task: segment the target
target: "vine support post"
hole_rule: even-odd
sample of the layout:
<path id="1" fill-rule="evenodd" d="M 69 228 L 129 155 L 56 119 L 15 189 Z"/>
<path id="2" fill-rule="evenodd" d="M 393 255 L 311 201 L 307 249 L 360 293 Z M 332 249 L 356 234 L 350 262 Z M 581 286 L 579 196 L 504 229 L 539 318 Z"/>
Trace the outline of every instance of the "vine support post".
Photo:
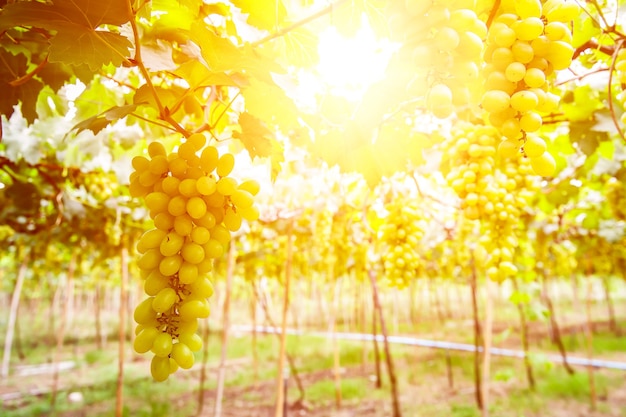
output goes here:
<path id="1" fill-rule="evenodd" d="M 341 408 L 342 399 L 341 382 L 340 359 L 340 350 L 339 343 L 337 339 L 337 330 L 336 325 L 337 319 L 337 315 L 340 309 L 340 302 L 341 280 L 335 282 L 335 288 L 333 294 L 333 298 L 330 328 L 332 337 L 333 359 L 333 371 L 335 390 L 335 405 L 337 409 Z M 334 263 L 329 262 L 328 267 L 329 281 L 334 283 Z"/>
<path id="2" fill-rule="evenodd" d="M 231 240 L 227 256 L 226 284 L 223 308 L 223 318 L 222 338 L 220 362 L 219 364 L 214 416 L 216 417 L 220 417 L 222 412 L 222 403 L 224 390 L 225 374 L 225 365 L 227 354 L 228 343 L 229 323 L 230 300 L 232 283 L 236 261 L 236 252 L 235 241 Z"/>
<path id="3" fill-rule="evenodd" d="M 118 372 L 116 394 L 116 404 L 115 417 L 122 417 L 123 413 L 123 395 L 125 347 L 126 337 L 125 329 L 127 310 L 126 304 L 127 302 L 128 272 L 128 251 L 125 238 L 120 251 L 120 272 L 121 278 L 119 316 L 118 351 Z"/>
<path id="4" fill-rule="evenodd" d="M 380 361 L 380 352 L 378 344 L 377 335 L 377 321 L 378 311 L 376 307 L 377 305 L 377 299 L 375 289 L 372 285 L 372 287 L 372 326 L 372 333 L 373 339 L 375 360 L 376 378 L 376 382 L 375 387 L 379 390 L 382 386 L 381 368 Z"/>
<path id="5" fill-rule="evenodd" d="M 589 261 L 586 277 L 587 293 L 586 300 L 586 316 L 585 337 L 587 354 L 587 358 L 590 363 L 593 359 L 593 340 L 592 317 L 592 309 L 593 287 L 592 276 L 590 272 L 591 265 Z M 595 375 L 593 366 L 589 365 L 587 368 L 589 381 L 590 397 L 590 407 L 592 411 L 595 411 L 597 407 L 597 395 L 595 381 Z"/>
<path id="6" fill-rule="evenodd" d="M 210 328 L 208 320 L 203 320 L 203 353 L 200 374 L 199 386 L 198 391 L 198 407 L 196 415 L 201 417 L 204 406 L 204 386 L 206 379 L 208 359 L 209 355 L 208 350 L 208 344 L 210 332 Z"/>
<path id="7" fill-rule="evenodd" d="M 567 353 L 561 337 L 560 330 L 556 317 L 556 313 L 548 288 L 546 274 L 542 271 L 537 271 L 541 273 L 542 289 L 543 297 L 548 308 L 551 327 L 553 336 L 562 358 L 563 364 L 567 372 L 571 375 L 575 373 L 574 369 L 572 368 L 567 359 Z"/>
<path id="8" fill-rule="evenodd" d="M 528 326 L 526 318 L 526 314 L 525 307 L 520 301 L 516 303 L 519 314 L 521 329 L 521 338 L 523 347 L 524 355 L 524 363 L 526 371 L 527 378 L 530 390 L 535 390 L 535 383 L 532 364 L 529 355 Z M 517 277 L 513 277 L 512 281 L 513 281 L 514 290 L 519 293 L 519 286 Z"/>
<path id="9" fill-rule="evenodd" d="M 480 363 L 480 351 L 483 344 L 481 333 L 482 335 L 478 308 L 477 285 L 477 275 L 474 258 L 472 260 L 472 269 L 470 287 L 471 287 L 472 305 L 474 324 L 474 373 L 475 395 L 477 407 L 482 410 L 484 406 L 482 394 L 482 381 Z"/>
<path id="10" fill-rule="evenodd" d="M 61 358 L 61 352 L 64 342 L 65 333 L 67 325 L 70 306 L 70 301 L 72 297 L 74 284 L 74 276 L 77 264 L 79 246 L 76 246 L 71 255 L 68 268 L 66 285 L 63 304 L 63 309 L 60 326 L 57 332 L 57 337 L 53 363 L 53 378 L 50 405 L 53 412 L 54 413 L 59 382 L 59 362 Z"/>
<path id="11" fill-rule="evenodd" d="M 290 285 L 292 270 L 293 248 L 293 219 L 288 222 L 287 235 L 287 254 L 285 262 L 285 271 L 284 294 L 280 340 L 280 348 L 278 361 L 275 417 L 283 417 L 284 413 L 284 366 L 286 350 L 286 337 L 287 317 L 289 306 Z"/>
<path id="12" fill-rule="evenodd" d="M 496 283 L 487 277 L 485 284 L 485 317 L 483 329 L 483 340 L 484 344 L 483 349 L 482 378 L 483 376 L 482 393 L 483 407 L 481 411 L 481 417 L 489 417 L 489 405 L 490 383 L 491 350 L 492 346 L 493 319 L 494 301 L 496 289 Z"/>
<path id="13" fill-rule="evenodd" d="M 21 293 L 31 255 L 30 251 L 23 249 L 22 259 L 19 265 L 17 273 L 16 281 L 10 303 L 8 322 L 5 337 L 4 350 L 1 371 L 1 378 L 4 379 L 9 376 L 9 369 L 13 336 L 14 336 Z M 18 249 L 16 252 L 16 258 L 21 257 Z"/>
<path id="14" fill-rule="evenodd" d="M 610 276 L 606 276 L 602 277 L 602 282 L 609 321 L 609 328 L 616 336 L 620 335 L 615 316 L 615 312 L 612 297 L 611 299 L 610 290 L 611 287 L 610 282 Z"/>
<path id="15" fill-rule="evenodd" d="M 398 393 L 396 376 L 394 368 L 387 336 L 387 330 L 381 307 L 380 300 L 377 288 L 375 273 L 370 269 L 368 272 L 373 291 L 374 303 L 374 309 L 378 311 L 381 326 L 381 330 L 383 337 L 383 342 L 385 353 L 387 366 L 391 388 L 393 413 L 393 417 L 401 417 L 401 412 Z"/>

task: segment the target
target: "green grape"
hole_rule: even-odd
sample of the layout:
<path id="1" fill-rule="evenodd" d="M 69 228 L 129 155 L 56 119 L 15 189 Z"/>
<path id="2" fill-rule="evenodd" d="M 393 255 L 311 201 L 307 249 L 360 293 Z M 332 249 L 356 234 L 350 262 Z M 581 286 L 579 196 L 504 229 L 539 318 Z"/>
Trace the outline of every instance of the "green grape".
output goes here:
<path id="1" fill-rule="evenodd" d="M 172 176 L 180 178 L 185 178 L 188 168 L 187 160 L 186 162 L 184 158 L 174 157 L 169 162 L 169 171 L 171 172 Z"/>
<path id="2" fill-rule="evenodd" d="M 161 262 L 162 256 L 159 249 L 153 248 L 148 250 L 143 254 L 142 254 L 137 263 L 138 267 L 145 270 L 151 270 L 157 268 L 160 262 Z"/>
<path id="3" fill-rule="evenodd" d="M 200 298 L 207 298 L 211 297 L 214 292 L 213 286 L 211 282 L 207 277 L 203 277 L 196 280 L 190 284 L 189 289 L 192 293 Z"/>
<path id="4" fill-rule="evenodd" d="M 181 333 L 178 340 L 187 345 L 189 349 L 193 352 L 199 351 L 203 345 L 202 339 L 197 333 L 193 332 L 193 333 L 190 332 L 186 333 Z"/>
<path id="5" fill-rule="evenodd" d="M 193 242 L 202 245 L 208 242 L 210 238 L 210 232 L 208 228 L 201 226 L 197 226 L 192 229 L 192 230 L 190 235 Z"/>
<path id="6" fill-rule="evenodd" d="M 219 177 L 224 177 L 230 174 L 234 167 L 235 159 L 233 154 L 227 153 L 219 158 L 216 168 L 216 172 Z"/>
<path id="7" fill-rule="evenodd" d="M 181 253 L 184 260 L 192 264 L 197 264 L 203 261 L 205 257 L 205 251 L 203 246 L 193 242 L 186 242 L 183 246 Z"/>
<path id="8" fill-rule="evenodd" d="M 194 283 L 197 279 L 199 274 L 198 271 L 198 266 L 194 264 L 188 262 L 184 262 L 180 268 L 179 273 L 179 282 L 182 284 L 190 284 Z"/>
<path id="9" fill-rule="evenodd" d="M 193 229 L 193 220 L 189 215 L 185 213 L 176 217 L 174 221 L 174 230 L 178 235 L 182 236 L 186 236 L 190 235 Z M 186 207 L 185 210 L 186 212 Z"/>
<path id="10" fill-rule="evenodd" d="M 231 238 L 231 234 L 229 230 L 224 226 L 219 224 L 211 229 L 211 239 L 216 240 L 225 246 L 230 242 Z"/>
<path id="11" fill-rule="evenodd" d="M 545 153 L 547 148 L 546 143 L 542 138 L 536 135 L 527 135 L 526 140 L 524 144 L 523 149 L 525 155 L 531 158 L 535 157 L 539 157 Z"/>
<path id="12" fill-rule="evenodd" d="M 159 291 L 155 297 L 152 303 L 152 309 L 159 313 L 165 312 L 171 308 L 178 300 L 178 295 L 174 289 L 169 287 L 166 287 Z"/>
<path id="13" fill-rule="evenodd" d="M 258 219 L 260 215 L 259 210 L 256 206 L 252 206 L 248 207 L 245 207 L 238 210 L 238 212 L 241 216 L 244 219 L 248 221 L 254 221 Z"/>
<path id="14" fill-rule="evenodd" d="M 216 188 L 218 193 L 225 196 L 229 196 L 233 194 L 237 189 L 237 181 L 230 177 L 221 177 L 217 182 Z"/>
<path id="15" fill-rule="evenodd" d="M 135 308 L 133 317 L 136 323 L 141 324 L 147 324 L 152 322 L 156 316 L 156 312 L 152 308 L 152 302 L 155 297 L 149 297 L 143 301 Z"/>
<path id="16" fill-rule="evenodd" d="M 186 344 L 180 342 L 172 346 L 172 357 L 181 368 L 186 369 L 190 369 L 193 365 L 195 359 L 193 353 Z"/>
<path id="17" fill-rule="evenodd" d="M 241 190 L 246 191 L 253 195 L 254 196 L 256 196 L 260 190 L 260 185 L 257 180 L 249 179 L 242 182 L 238 185 L 238 189 Z"/>
<path id="18" fill-rule="evenodd" d="M 137 244 L 137 250 L 141 253 L 145 253 L 149 249 L 158 248 L 166 234 L 163 230 L 155 228 L 147 231 L 141 236 Z"/>
<path id="19" fill-rule="evenodd" d="M 535 109 L 538 105 L 538 99 L 536 95 L 531 91 L 527 90 L 522 90 L 513 94 L 510 98 L 510 104 L 512 108 L 520 112 L 527 112 Z"/>
<path id="20" fill-rule="evenodd" d="M 254 196 L 245 190 L 237 189 L 230 197 L 230 199 L 233 203 L 238 209 L 252 206 L 254 203 Z"/>
<path id="21" fill-rule="evenodd" d="M 501 142 L 498 147 L 498 154 L 505 158 L 512 158 L 520 155 L 520 145 L 518 139 L 508 139 Z"/>
<path id="22" fill-rule="evenodd" d="M 146 170 L 149 169 L 150 161 L 150 160 L 142 156 L 134 156 L 131 162 L 132 166 L 137 172 L 141 172 Z"/>
<path id="23" fill-rule="evenodd" d="M 157 356 L 162 357 L 167 357 L 172 351 L 173 344 L 171 335 L 167 333 L 161 332 L 155 337 L 151 351 Z"/>
<path id="24" fill-rule="evenodd" d="M 169 286 L 169 281 L 168 277 L 164 276 L 157 270 L 153 270 L 146 279 L 144 283 L 144 291 L 147 295 L 152 296 L 157 295 L 159 291 Z"/>
<path id="25" fill-rule="evenodd" d="M 156 141 L 152 141 L 148 146 L 148 154 L 153 158 L 158 155 L 162 155 L 164 156 L 166 155 L 166 151 L 162 143 Z"/>
<path id="26" fill-rule="evenodd" d="M 145 353 L 151 350 L 156 336 L 160 333 L 157 328 L 153 327 L 145 327 L 138 333 L 133 343 L 133 349 L 138 353 Z"/>
<path id="27" fill-rule="evenodd" d="M 166 157 L 163 155 L 156 155 L 150 162 L 148 168 L 151 173 L 156 175 L 160 177 L 164 174 L 169 170 L 169 164 Z"/>
<path id="28" fill-rule="evenodd" d="M 215 179 L 211 176 L 205 176 L 207 175 L 199 177 L 196 182 L 196 186 L 197 192 L 201 195 L 205 196 L 213 194 L 217 190 L 217 185 Z"/>
<path id="29" fill-rule="evenodd" d="M 159 229 L 159 230 L 168 231 L 174 227 L 174 217 L 172 216 L 168 213 L 158 213 L 154 218 L 154 223 L 155 227 Z"/>
<path id="30" fill-rule="evenodd" d="M 207 301 L 203 299 L 199 300 L 191 299 L 193 300 L 185 301 L 179 306 L 179 316 L 182 321 L 188 321 L 192 319 L 199 318 L 207 318 L 210 314 L 210 307 Z"/>
<path id="31" fill-rule="evenodd" d="M 164 178 L 162 182 L 162 189 L 164 193 L 171 197 L 173 197 L 179 194 L 179 187 L 181 182 L 180 179 L 176 177 L 169 176 Z M 169 204 L 169 198 L 168 201 Z"/>
<path id="32" fill-rule="evenodd" d="M 191 197 L 199 195 L 197 188 L 197 180 L 192 178 L 186 178 L 180 181 L 178 190 L 181 195 L 185 197 Z"/>
<path id="33" fill-rule="evenodd" d="M 223 222 L 227 229 L 234 232 L 240 229 L 242 224 L 242 219 L 241 215 L 230 208 L 226 209 Z"/>
<path id="34" fill-rule="evenodd" d="M 491 90 L 486 92 L 483 96 L 481 106 L 487 111 L 491 113 L 495 113 L 506 110 L 509 107 L 511 98 L 506 92 L 498 90 Z"/>
<path id="35" fill-rule="evenodd" d="M 172 256 L 176 254 L 182 249 L 184 242 L 184 237 L 176 232 L 169 232 L 161 242 L 159 248 L 160 253 L 165 257 Z"/>
<path id="36" fill-rule="evenodd" d="M 195 220 L 195 221 L 197 225 L 207 229 L 208 230 L 212 229 L 216 224 L 216 219 L 213 213 L 209 211 L 207 211 L 204 216 L 203 216 L 199 219 Z M 193 228 L 192 230 L 191 234 L 192 232 L 193 234 Z M 196 241 L 196 243 L 200 243 L 198 242 Z"/>
<path id="37" fill-rule="evenodd" d="M 529 17 L 522 20 L 518 21 L 514 24 L 513 28 L 516 33 L 518 39 L 524 41 L 531 41 L 542 35 L 544 30 L 544 25 L 542 20 L 538 17 Z"/>
<path id="38" fill-rule="evenodd" d="M 187 320 L 181 320 L 181 321 L 178 326 L 178 330 L 179 334 L 186 334 L 184 333 L 192 334 L 197 332 L 198 328 L 198 320 L 195 318 Z"/>
<path id="39" fill-rule="evenodd" d="M 160 382 L 167 380 L 170 374 L 170 359 L 167 357 L 153 356 L 151 363 L 151 374 L 155 381 Z"/>
<path id="40" fill-rule="evenodd" d="M 530 158 L 531 165 L 534 172 L 538 175 L 548 177 L 553 176 L 556 169 L 556 163 L 554 159 L 550 153 L 545 152 L 538 157 Z"/>
<path id="41" fill-rule="evenodd" d="M 186 142 L 179 145 L 178 150 L 178 155 L 185 160 L 189 162 L 194 161 L 195 157 L 196 157 L 195 152 L 195 148 L 192 143 Z M 190 163 L 189 166 L 197 165 L 197 163 Z"/>
<path id="42" fill-rule="evenodd" d="M 525 77 L 526 73 L 526 67 L 523 63 L 517 62 L 513 62 L 507 66 L 505 70 L 505 75 L 507 80 L 513 82 L 517 82 L 521 80 Z"/>
<path id="43" fill-rule="evenodd" d="M 182 265 L 183 261 L 183 257 L 177 253 L 176 255 L 168 256 L 163 258 L 159 265 L 159 271 L 162 275 L 167 276 L 172 276 L 176 274 L 179 270 Z"/>
<path id="44" fill-rule="evenodd" d="M 191 144 L 191 145 L 195 151 L 199 151 L 201 148 L 205 146 L 206 142 L 206 137 L 201 133 L 194 133 L 187 138 L 187 143 Z"/>
<path id="45" fill-rule="evenodd" d="M 191 197 L 187 203 L 186 210 L 190 217 L 194 219 L 198 219 L 202 217 L 206 214 L 207 208 L 206 202 L 202 198 L 198 197 Z"/>
<path id="46" fill-rule="evenodd" d="M 202 152 L 200 157 L 201 165 L 205 171 L 205 172 L 209 173 L 216 169 L 219 159 L 219 154 L 217 148 L 211 146 L 207 146 Z"/>
<path id="47" fill-rule="evenodd" d="M 181 216 L 186 213 L 186 209 L 187 199 L 179 195 L 177 195 L 170 199 L 168 205 L 168 212 L 173 216 Z"/>
<path id="48" fill-rule="evenodd" d="M 541 17 L 542 13 L 542 4 L 540 0 L 515 0 L 514 4 L 515 6 L 515 12 L 519 17 L 523 19 L 532 17 L 537 18 Z"/>

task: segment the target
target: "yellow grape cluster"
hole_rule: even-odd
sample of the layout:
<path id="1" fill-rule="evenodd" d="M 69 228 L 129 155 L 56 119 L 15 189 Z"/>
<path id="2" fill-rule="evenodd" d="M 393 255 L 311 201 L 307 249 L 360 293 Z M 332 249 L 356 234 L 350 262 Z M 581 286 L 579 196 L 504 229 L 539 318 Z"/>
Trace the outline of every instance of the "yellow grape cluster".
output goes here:
<path id="1" fill-rule="evenodd" d="M 231 153 L 220 154 L 214 146 L 205 146 L 206 138 L 201 134 L 193 134 L 176 151 L 168 154 L 161 142 L 151 142 L 148 147 L 149 158 L 138 156 L 132 160 L 134 171 L 130 177 L 131 196 L 143 198 L 155 227 L 143 233 L 137 244 L 137 251 L 141 254 L 137 262 L 144 279 L 144 290 L 148 297 L 138 304 L 134 312 L 136 324 L 134 350 L 139 353 L 152 352 L 151 373 L 155 380 L 163 381 L 179 368 L 188 369 L 194 364 L 193 352 L 202 348 L 202 340 L 197 333 L 198 319 L 209 317 L 210 311 L 208 299 L 213 293 L 212 284 L 207 275 L 212 270 L 213 260 L 222 256 L 231 238 L 231 232 L 239 229 L 243 219 L 252 221 L 258 218 L 259 213 L 254 203 L 254 196 L 259 192 L 259 185 L 254 179 L 239 183 L 230 176 L 236 161 Z"/>
<path id="2" fill-rule="evenodd" d="M 461 207 L 466 218 L 473 220 L 492 215 L 496 209 L 485 193 L 486 189 L 493 180 L 495 162 L 496 148 L 499 138 L 497 130 L 491 126 L 475 125 L 462 123 L 456 126 L 449 137 L 442 144 L 443 157 L 442 164 L 442 170 L 446 175 L 446 180 L 461 200 Z"/>
<path id="3" fill-rule="evenodd" d="M 435 117 L 446 118 L 453 114 L 455 109 L 472 104 L 476 104 L 480 98 L 479 67 L 487 30 L 485 23 L 475 14 L 476 4 L 474 0 L 445 0 L 441 1 L 405 0 L 391 16 L 390 25 L 392 31 L 400 32 L 406 48 L 410 48 L 412 61 L 417 73 L 416 83 L 426 82 L 426 107 Z"/>
<path id="4" fill-rule="evenodd" d="M 501 155 L 512 157 L 522 154 L 530 159 L 533 169 L 538 175 L 547 176 L 553 175 L 555 168 L 554 158 L 546 151 L 546 142 L 536 134 L 543 122 L 541 114 L 553 112 L 558 107 L 559 97 L 549 91 L 556 71 L 570 67 L 574 51 L 570 23 L 579 12 L 579 8 L 573 0 L 547 0 L 544 4 L 539 0 L 512 0 L 501 5 L 502 14 L 495 18 L 489 29 L 484 56 L 486 65 L 483 70 L 485 89 L 481 102 L 482 108 L 488 112 L 490 123 L 498 128 L 505 138 L 500 147 Z"/>
<path id="5" fill-rule="evenodd" d="M 423 231 L 420 227 L 420 221 L 421 217 L 419 208 L 414 204 L 402 199 L 395 199 L 385 206 L 388 212 L 387 220 L 379 229 L 379 239 L 387 247 L 382 256 L 385 277 L 390 285 L 400 288 L 404 288 L 409 285 L 411 279 L 415 277 L 419 271 L 421 264 L 418 249 L 423 236 Z"/>
<path id="6" fill-rule="evenodd" d="M 611 208 L 616 219 L 622 220 L 626 220 L 626 184 L 617 178 L 611 177 L 606 184 L 606 194 L 608 203 Z"/>

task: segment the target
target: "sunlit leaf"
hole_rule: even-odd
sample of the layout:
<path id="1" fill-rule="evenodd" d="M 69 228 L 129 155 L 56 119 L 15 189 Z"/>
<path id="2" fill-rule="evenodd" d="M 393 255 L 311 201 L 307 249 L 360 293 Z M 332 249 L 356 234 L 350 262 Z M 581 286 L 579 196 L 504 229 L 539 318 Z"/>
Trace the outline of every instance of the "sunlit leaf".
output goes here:
<path id="1" fill-rule="evenodd" d="M 98 134 L 103 128 L 116 121 L 125 117 L 136 109 L 138 105 L 136 104 L 127 105 L 118 107 L 113 107 L 97 115 L 83 121 L 73 126 L 71 130 L 76 130 L 76 135 L 84 130 L 91 130 L 94 134 Z"/>
<path id="2" fill-rule="evenodd" d="M 282 24 L 286 16 L 286 9 L 282 1 L 276 0 L 269 4 L 256 0 L 232 0 L 232 3 L 239 8 L 244 14 L 248 14 L 247 20 L 250 25 L 267 30 L 271 30 L 279 28 Z"/>

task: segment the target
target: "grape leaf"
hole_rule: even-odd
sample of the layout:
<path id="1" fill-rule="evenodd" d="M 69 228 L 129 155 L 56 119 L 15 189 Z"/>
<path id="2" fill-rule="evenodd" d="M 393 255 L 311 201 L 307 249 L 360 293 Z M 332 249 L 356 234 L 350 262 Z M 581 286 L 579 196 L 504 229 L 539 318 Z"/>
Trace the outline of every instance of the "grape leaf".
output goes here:
<path id="1" fill-rule="evenodd" d="M 237 85 L 234 79 L 230 76 L 220 71 L 211 71 L 202 63 L 195 59 L 191 59 L 180 65 L 177 69 L 173 71 L 174 74 L 186 80 L 192 90 L 200 87 L 211 86 L 233 86 Z"/>
<path id="2" fill-rule="evenodd" d="M 64 62 L 74 65 L 87 64 L 94 73 L 104 65 L 111 63 L 118 67 L 129 54 L 129 49 L 132 45 L 126 37 L 104 30 L 95 30 L 102 25 L 120 25 L 129 21 L 131 17 L 130 10 L 127 4 L 124 0 L 101 1 L 89 0 L 74 1 L 70 0 L 57 0 L 51 4 L 47 4 L 36 2 L 17 2 L 6 6 L 0 15 L 0 32 L 18 26 L 35 27 L 53 31 L 57 33 L 50 39 L 50 62 Z"/>
<path id="3" fill-rule="evenodd" d="M 272 142 L 271 144 L 272 131 L 265 126 L 261 120 L 247 112 L 243 112 L 239 116 L 238 122 L 241 128 L 241 132 L 233 131 L 233 137 L 240 139 L 249 153 L 251 158 L 253 158 L 257 156 L 264 157 L 270 156 L 272 152 Z"/>
<path id="4" fill-rule="evenodd" d="M 138 104 L 131 104 L 129 105 L 112 107 L 109 109 L 97 115 L 87 119 L 73 126 L 71 130 L 76 130 L 76 134 L 80 133 L 84 130 L 91 130 L 94 134 L 98 134 L 103 129 L 113 122 L 123 118 L 134 111 L 138 106 Z"/>
<path id="5" fill-rule="evenodd" d="M 0 49 L 0 58 L 4 64 L 0 68 L 0 91 L 2 91 L 2 98 L 0 101 L 0 114 L 4 114 L 8 118 L 14 113 L 14 106 L 21 102 L 23 116 L 31 123 L 37 118 L 36 108 L 37 98 L 40 92 L 43 88 L 43 84 L 38 80 L 33 78 L 15 87 L 11 86 L 9 83 L 25 73 L 27 68 L 27 58 L 22 54 L 15 56 Z"/>
<path id="6" fill-rule="evenodd" d="M 241 10 L 244 14 L 248 14 L 247 20 L 250 25 L 270 31 L 280 27 L 284 21 L 286 16 L 286 9 L 282 1 L 278 0 L 272 2 L 272 6 L 270 8 L 266 3 L 256 0 L 232 0 L 232 3 Z"/>

